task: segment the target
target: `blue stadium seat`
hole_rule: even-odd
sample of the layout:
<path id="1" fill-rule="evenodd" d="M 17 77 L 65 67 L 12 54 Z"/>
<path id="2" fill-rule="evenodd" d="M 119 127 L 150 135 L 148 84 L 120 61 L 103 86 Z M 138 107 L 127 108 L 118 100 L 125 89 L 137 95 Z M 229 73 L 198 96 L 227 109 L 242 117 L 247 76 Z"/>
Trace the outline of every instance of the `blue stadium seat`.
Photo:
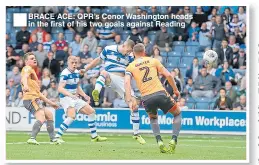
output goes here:
<path id="1" fill-rule="evenodd" d="M 196 103 L 196 109 L 205 110 L 211 109 L 210 108 L 210 104 L 212 100 L 208 98 L 197 98 L 195 99 Z"/>
<path id="2" fill-rule="evenodd" d="M 61 28 L 55 27 L 51 29 L 51 33 L 64 33 L 64 32 L 63 28 Z"/>
<path id="3" fill-rule="evenodd" d="M 195 52 L 185 52 L 184 51 L 183 56 L 195 57 Z"/>
<path id="4" fill-rule="evenodd" d="M 92 8 L 92 13 L 100 14 L 101 12 L 101 10 L 97 8 Z"/>
<path id="5" fill-rule="evenodd" d="M 164 66 L 167 62 L 167 57 L 163 57 L 162 55 L 163 62 Z"/>
<path id="6" fill-rule="evenodd" d="M 180 52 L 170 51 L 172 52 L 168 52 L 168 57 L 181 57 L 181 53 Z"/>
<path id="7" fill-rule="evenodd" d="M 72 42 L 73 40 L 73 33 L 68 34 L 70 33 L 65 33 L 65 40 L 67 40 L 67 42 Z"/>
<path id="8" fill-rule="evenodd" d="M 173 44 L 175 46 L 185 46 L 185 42 L 183 41 L 174 41 Z"/>
<path id="9" fill-rule="evenodd" d="M 10 29 L 12 28 L 12 23 L 8 22 L 6 22 L 6 30 L 7 32 L 11 30 Z"/>
<path id="10" fill-rule="evenodd" d="M 10 23 L 13 22 L 13 13 L 7 13 L 6 16 L 6 22 Z"/>
<path id="11" fill-rule="evenodd" d="M 177 67 L 180 62 L 180 58 L 178 57 L 168 57 L 167 63 L 169 64 L 169 62 L 172 66 Z M 167 66 L 168 66 L 168 65 L 167 64 Z"/>
<path id="12" fill-rule="evenodd" d="M 182 63 L 179 63 L 178 66 L 180 68 L 186 68 L 191 65 L 188 64 Z"/>
<path id="13" fill-rule="evenodd" d="M 182 64 L 186 64 L 188 66 L 189 64 L 189 67 L 192 63 L 193 59 L 193 57 L 187 57 L 185 56 L 181 58 L 181 62 Z"/>
<path id="14" fill-rule="evenodd" d="M 162 52 L 159 54 L 163 57 L 167 57 L 167 52 L 160 51 Z"/>
<path id="15" fill-rule="evenodd" d="M 101 12 L 102 13 L 112 14 L 112 10 L 108 9 L 102 9 Z"/>
<path id="16" fill-rule="evenodd" d="M 204 52 L 196 52 L 196 57 L 202 57 L 203 59 Z"/>
<path id="17" fill-rule="evenodd" d="M 184 52 L 185 46 L 180 46 L 176 45 L 176 47 L 175 45 L 173 50 L 177 52 L 182 53 Z"/>
<path id="18" fill-rule="evenodd" d="M 186 43 L 186 48 L 188 52 L 198 52 L 199 50 L 199 45 L 200 47 L 199 42 L 195 41 L 189 41 L 187 42 Z"/>
<path id="19" fill-rule="evenodd" d="M 148 37 L 152 44 L 153 42 L 154 44 L 155 39 L 155 35 L 153 34 L 148 34 Z"/>
<path id="20" fill-rule="evenodd" d="M 30 13 L 30 8 L 21 8 L 21 13 Z"/>
<path id="21" fill-rule="evenodd" d="M 131 32 L 129 31 L 123 31 L 121 35 L 121 39 L 124 41 L 125 41 Z"/>
<path id="22" fill-rule="evenodd" d="M 7 8 L 7 13 L 20 13 L 20 8 Z"/>
<path id="23" fill-rule="evenodd" d="M 69 30 L 65 30 L 64 33 L 65 34 L 73 34 L 73 32 Z"/>
<path id="24" fill-rule="evenodd" d="M 52 40 L 56 41 L 58 38 L 58 33 L 51 33 L 51 36 Z M 65 35 L 66 35 L 66 34 L 65 33 Z"/>
<path id="25" fill-rule="evenodd" d="M 186 100 L 186 106 L 190 109 L 195 109 L 195 104 L 196 104 L 195 100 L 191 97 L 187 97 Z"/>
<path id="26" fill-rule="evenodd" d="M 162 14 L 167 14 L 167 12 L 168 6 L 162 6 L 159 8 L 159 12 Z"/>
<path id="27" fill-rule="evenodd" d="M 176 63 L 167 61 L 166 65 L 165 63 L 166 68 L 176 68 L 177 66 L 177 64 Z M 170 69 L 169 71 L 171 71 Z"/>

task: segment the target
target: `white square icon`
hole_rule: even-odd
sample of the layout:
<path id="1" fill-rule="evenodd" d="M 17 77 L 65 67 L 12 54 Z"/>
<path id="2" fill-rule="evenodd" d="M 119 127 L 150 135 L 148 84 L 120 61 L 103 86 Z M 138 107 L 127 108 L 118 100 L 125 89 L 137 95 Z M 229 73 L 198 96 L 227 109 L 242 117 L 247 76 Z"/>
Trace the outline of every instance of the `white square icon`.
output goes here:
<path id="1" fill-rule="evenodd" d="M 27 13 L 13 13 L 13 27 L 22 27 L 26 26 L 27 28 Z"/>

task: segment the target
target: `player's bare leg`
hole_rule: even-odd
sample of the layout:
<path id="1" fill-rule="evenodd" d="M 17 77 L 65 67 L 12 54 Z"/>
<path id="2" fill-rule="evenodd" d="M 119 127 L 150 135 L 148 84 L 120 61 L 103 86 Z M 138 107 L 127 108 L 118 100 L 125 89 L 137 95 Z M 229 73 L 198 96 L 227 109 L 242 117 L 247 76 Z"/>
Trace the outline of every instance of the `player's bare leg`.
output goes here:
<path id="1" fill-rule="evenodd" d="M 102 137 L 97 134 L 96 127 L 96 114 L 94 109 L 88 104 L 86 105 L 82 108 L 80 109 L 79 113 L 85 114 L 88 115 L 88 125 L 90 129 L 91 133 L 91 139 L 92 137 L 91 141 L 94 142 L 99 142 L 106 141 L 107 139 L 106 137 Z"/>
<path id="2" fill-rule="evenodd" d="M 133 128 L 133 139 L 137 140 L 140 144 L 145 144 L 146 142 L 141 135 L 139 135 L 140 120 L 139 113 L 138 109 L 134 110 L 136 111 L 131 111 L 131 115 L 130 117 L 132 122 Z M 137 103 L 137 99 L 135 97 L 131 97 L 133 98 L 131 99 L 133 103 L 133 104 L 140 105 Z"/>
<path id="3" fill-rule="evenodd" d="M 181 127 L 181 121 L 182 117 L 180 108 L 179 107 L 175 107 L 174 109 L 174 107 L 168 111 L 170 112 L 170 113 L 174 115 L 173 124 L 172 140 L 169 143 L 169 152 L 174 154 L 175 150 L 177 143 L 177 138 L 178 138 Z"/>
<path id="4" fill-rule="evenodd" d="M 99 95 L 102 89 L 105 85 L 106 80 L 109 79 L 109 75 L 107 71 L 103 70 L 104 71 L 101 71 L 100 75 L 97 79 L 96 81 L 95 88 L 92 92 L 93 99 L 96 107 L 97 106 L 99 105 Z"/>
<path id="5" fill-rule="evenodd" d="M 165 153 L 169 151 L 168 150 L 164 144 L 160 134 L 160 127 L 158 122 L 158 118 L 157 114 L 155 115 L 151 113 L 147 114 L 149 115 L 150 123 L 153 133 L 155 137 L 161 153 Z"/>
<path id="6" fill-rule="evenodd" d="M 60 126 L 60 127 L 55 137 L 62 143 L 66 142 L 61 139 L 63 138 L 61 138 L 68 128 L 73 122 L 74 121 L 76 116 L 76 112 L 75 108 L 71 107 L 70 106 L 67 110 L 67 117 Z"/>
<path id="7" fill-rule="evenodd" d="M 36 141 L 36 137 L 38 133 L 39 133 L 42 126 L 46 119 L 45 120 L 45 116 L 44 109 L 40 109 L 36 111 L 35 111 L 34 115 L 36 119 L 36 120 L 33 126 L 32 130 L 31 137 L 27 142 L 29 144 L 35 145 L 39 145 L 40 144 Z"/>
<path id="8" fill-rule="evenodd" d="M 43 109 L 45 109 L 44 112 L 45 110 L 46 125 L 47 129 L 50 139 L 51 144 L 60 144 L 63 142 L 59 139 L 56 139 L 55 136 L 54 128 L 53 115 L 51 111 L 46 108 Z"/>

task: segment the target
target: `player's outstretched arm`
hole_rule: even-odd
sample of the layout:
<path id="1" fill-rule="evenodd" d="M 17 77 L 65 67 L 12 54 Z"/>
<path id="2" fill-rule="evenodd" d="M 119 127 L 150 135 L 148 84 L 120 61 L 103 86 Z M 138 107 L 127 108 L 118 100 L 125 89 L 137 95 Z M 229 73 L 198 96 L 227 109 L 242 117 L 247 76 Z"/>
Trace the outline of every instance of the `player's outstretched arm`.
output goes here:
<path id="1" fill-rule="evenodd" d="M 55 109 L 58 109 L 59 107 L 59 105 L 57 103 L 53 102 L 47 98 L 41 93 L 40 94 L 40 99 L 51 106 Z"/>

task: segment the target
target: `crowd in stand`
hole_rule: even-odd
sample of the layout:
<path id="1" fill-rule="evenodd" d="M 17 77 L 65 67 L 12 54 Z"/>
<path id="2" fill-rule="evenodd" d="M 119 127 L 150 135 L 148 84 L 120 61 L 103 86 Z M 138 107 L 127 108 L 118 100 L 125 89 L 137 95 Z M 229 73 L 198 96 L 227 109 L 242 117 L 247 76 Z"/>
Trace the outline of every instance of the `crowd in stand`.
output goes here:
<path id="1" fill-rule="evenodd" d="M 76 19 L 89 25 L 88 27 L 67 27 L 61 28 L 41 27 L 29 28 L 25 27 L 19 28 L 7 28 L 6 37 L 6 75 L 7 79 L 6 86 L 6 105 L 19 107 L 23 106 L 22 101 L 23 94 L 20 83 L 21 79 L 20 72 L 24 65 L 23 56 L 30 51 L 34 53 L 38 61 L 38 66 L 37 73 L 42 93 L 52 100 L 58 101 L 59 99 L 57 88 L 59 79 L 59 75 L 63 69 L 67 67 L 67 60 L 68 56 L 76 56 L 78 60 L 78 69 L 82 69 L 87 65 L 95 58 L 99 56 L 105 46 L 122 44 L 126 39 L 130 39 L 137 43 L 143 43 L 146 48 L 146 55 L 158 59 L 171 73 L 174 78 L 178 88 L 181 93 L 181 97 L 178 101 L 179 106 L 184 109 L 246 110 L 246 55 L 246 12 L 246 8 L 241 6 L 222 7 L 212 6 L 197 6 L 129 7 L 84 7 L 78 6 L 57 7 L 51 6 L 41 7 L 35 6 L 30 8 L 8 7 L 7 12 L 11 11 L 13 8 L 34 13 L 69 13 L 76 14 L 85 12 L 98 14 L 105 12 L 120 14 L 133 13 L 138 15 L 147 14 L 160 14 L 193 15 L 193 19 L 165 20 L 159 20 L 164 22 L 171 21 L 184 22 L 186 27 L 154 27 L 148 28 L 144 27 L 138 28 L 120 27 L 97 27 L 99 28 L 90 27 L 89 21 L 98 21 L 93 19 L 82 20 Z M 101 92 L 101 96 L 100 103 L 101 107 L 125 108 L 127 105 L 115 92 L 106 86 Z M 87 72 L 81 81 L 82 87 L 86 94 L 90 96 L 95 85 L 96 79 L 103 67 L 100 65 Z M 216 50 L 218 57 L 217 62 L 210 64 L 203 63 L 202 58 L 203 52 L 210 49 Z M 161 76 L 161 81 L 170 95 L 174 97 L 173 91 L 166 79 Z M 138 88 L 134 90 L 138 94 Z M 123 20 L 127 22 L 131 20 Z"/>

